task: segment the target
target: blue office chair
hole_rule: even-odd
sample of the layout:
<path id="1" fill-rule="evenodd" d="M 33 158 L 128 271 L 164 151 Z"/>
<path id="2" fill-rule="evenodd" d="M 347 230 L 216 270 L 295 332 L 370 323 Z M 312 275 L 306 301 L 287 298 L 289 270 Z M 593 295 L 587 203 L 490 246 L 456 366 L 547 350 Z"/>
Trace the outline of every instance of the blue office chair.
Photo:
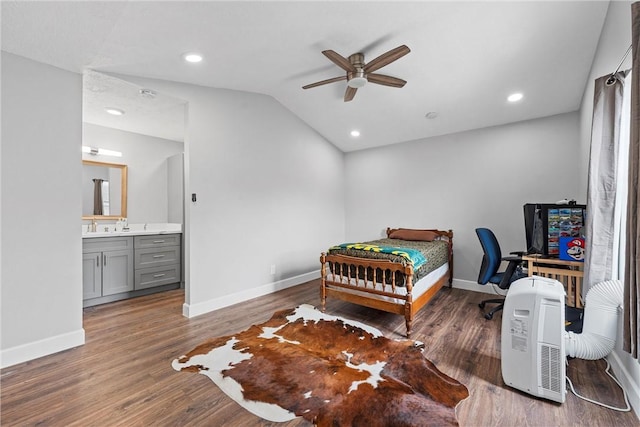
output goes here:
<path id="1" fill-rule="evenodd" d="M 497 240 L 493 232 L 487 228 L 478 228 L 475 230 L 484 251 L 481 267 L 478 278 L 478 283 L 482 285 L 489 283 L 495 284 L 502 289 L 508 289 L 511 283 L 516 280 L 526 276 L 522 270 L 522 256 L 527 252 L 510 252 L 516 256 L 502 257 L 501 250 Z M 487 320 L 491 320 L 496 312 L 502 310 L 504 306 L 504 298 L 501 299 L 490 299 L 482 301 L 479 305 L 480 309 L 484 309 L 487 303 L 495 303 L 499 305 L 483 315 Z M 498 271 L 503 260 L 508 262 L 507 268 L 501 272 Z"/>

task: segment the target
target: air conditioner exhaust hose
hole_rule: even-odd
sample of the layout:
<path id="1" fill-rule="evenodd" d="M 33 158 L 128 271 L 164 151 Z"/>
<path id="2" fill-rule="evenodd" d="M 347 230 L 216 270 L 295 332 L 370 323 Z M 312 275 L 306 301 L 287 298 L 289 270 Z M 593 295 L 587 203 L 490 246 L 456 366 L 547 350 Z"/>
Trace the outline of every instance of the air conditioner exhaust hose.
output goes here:
<path id="1" fill-rule="evenodd" d="M 606 357 L 614 348 L 617 332 L 618 318 L 623 302 L 623 287 L 620 280 L 610 280 L 596 284 L 589 290 L 585 299 L 585 308 L 583 316 L 583 326 L 582 333 L 565 332 L 565 348 L 567 356 L 589 360 L 596 360 Z"/>

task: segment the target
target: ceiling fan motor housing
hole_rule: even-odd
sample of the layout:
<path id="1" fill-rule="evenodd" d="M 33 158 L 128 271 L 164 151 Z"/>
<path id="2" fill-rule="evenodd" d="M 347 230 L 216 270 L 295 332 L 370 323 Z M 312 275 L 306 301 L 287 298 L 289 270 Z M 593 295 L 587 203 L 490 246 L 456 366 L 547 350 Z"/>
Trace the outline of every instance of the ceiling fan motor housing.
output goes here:
<path id="1" fill-rule="evenodd" d="M 355 73 L 351 71 L 347 73 L 348 81 L 347 83 L 349 87 L 356 88 L 360 88 L 364 86 L 367 82 L 367 80 L 364 71 L 364 53 L 356 53 L 349 56 L 349 61 L 356 69 Z"/>

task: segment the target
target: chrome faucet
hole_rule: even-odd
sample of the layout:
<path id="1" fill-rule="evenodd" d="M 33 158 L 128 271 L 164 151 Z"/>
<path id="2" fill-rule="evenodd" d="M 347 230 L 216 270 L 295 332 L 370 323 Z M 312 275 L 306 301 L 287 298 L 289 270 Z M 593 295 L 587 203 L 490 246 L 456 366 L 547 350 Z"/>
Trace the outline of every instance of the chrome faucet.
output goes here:
<path id="1" fill-rule="evenodd" d="M 147 225 L 149 224 L 145 223 L 144 225 L 144 229 L 146 232 L 147 229 Z"/>
<path id="2" fill-rule="evenodd" d="M 96 232 L 97 230 L 97 221 L 93 217 L 91 224 L 91 232 Z"/>

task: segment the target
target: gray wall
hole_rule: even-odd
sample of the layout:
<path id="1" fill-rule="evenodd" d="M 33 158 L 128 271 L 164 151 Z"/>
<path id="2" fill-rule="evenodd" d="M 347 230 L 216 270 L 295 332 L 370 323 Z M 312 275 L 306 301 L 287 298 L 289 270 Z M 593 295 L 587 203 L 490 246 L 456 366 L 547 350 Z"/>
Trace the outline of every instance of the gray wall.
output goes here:
<path id="1" fill-rule="evenodd" d="M 81 196 L 82 76 L 2 52 L 2 136 L 1 187 L 2 196 L 1 219 L 1 330 L 0 351 L 2 367 L 85 343 L 82 325 L 81 231 L 79 226 L 81 214 Z"/>
<path id="2" fill-rule="evenodd" d="M 83 145 L 99 148 L 104 148 L 123 152 L 123 157 L 94 156 L 84 153 L 82 159 L 124 164 L 128 165 L 128 198 L 127 215 L 129 223 L 163 223 L 168 222 L 168 158 L 184 151 L 183 143 L 91 124 L 83 123 Z"/>
<path id="3" fill-rule="evenodd" d="M 387 226 L 400 227 L 453 229 L 454 233 L 455 280 L 475 283 L 482 258 L 482 251 L 474 230 L 478 227 L 487 227 L 494 230 L 504 252 L 526 249 L 522 205 L 528 202 L 553 202 L 565 198 L 577 198 L 580 178 L 578 174 L 579 165 L 575 158 L 578 145 L 578 113 L 568 113 L 551 117 L 437 137 L 380 148 L 346 154 L 346 220 L 348 241 L 363 240 L 379 237 Z"/>
<path id="4" fill-rule="evenodd" d="M 167 184 L 168 194 L 167 201 L 168 217 L 167 219 L 169 223 L 184 223 L 184 153 L 179 153 L 167 159 Z"/>

